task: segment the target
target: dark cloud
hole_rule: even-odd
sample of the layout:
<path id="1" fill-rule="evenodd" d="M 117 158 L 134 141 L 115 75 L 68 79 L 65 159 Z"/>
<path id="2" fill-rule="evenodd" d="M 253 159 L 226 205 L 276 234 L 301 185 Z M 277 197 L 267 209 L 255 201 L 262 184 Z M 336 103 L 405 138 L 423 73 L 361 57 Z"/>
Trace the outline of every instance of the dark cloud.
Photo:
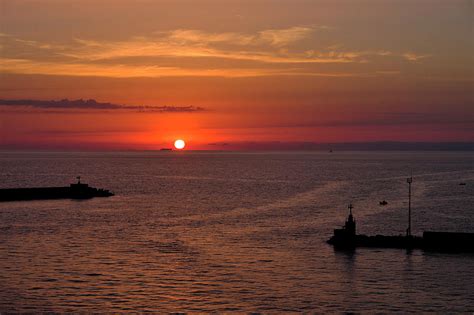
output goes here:
<path id="1" fill-rule="evenodd" d="M 118 104 L 97 102 L 98 101 L 92 99 L 86 100 L 81 99 L 75 100 L 70 100 L 66 99 L 55 101 L 57 100 L 4 100 L 0 99 L 0 107 L 7 108 L 29 108 L 49 110 L 124 110 L 140 112 L 163 113 L 181 113 L 200 112 L 205 110 L 204 108 L 195 106 L 155 106 L 143 105 L 139 106 L 123 105 Z"/>
<path id="2" fill-rule="evenodd" d="M 326 118 L 322 119 L 316 115 L 310 116 L 306 119 L 291 120 L 291 115 L 288 115 L 288 120 L 282 119 L 276 122 L 272 121 L 243 122 L 238 126 L 234 126 L 231 128 L 240 129 L 284 128 L 344 128 L 385 127 L 397 127 L 436 126 L 440 128 L 450 127 L 459 130 L 474 130 L 474 118 L 467 113 L 463 116 L 459 113 L 430 113 L 408 112 L 380 112 L 378 113 L 371 113 L 366 115 L 354 114 L 352 118 L 347 115 L 340 115 L 345 117 L 340 119 Z M 217 129 L 228 129 L 229 126 L 213 125 L 212 128 Z"/>
<path id="3" fill-rule="evenodd" d="M 296 150 L 325 151 L 329 154 L 329 149 L 335 154 L 340 151 L 427 151 L 474 151 L 474 142 L 404 142 L 388 141 L 366 142 L 352 142 L 330 143 L 308 142 L 295 142 L 273 141 L 267 141 L 257 142 L 248 141 L 244 142 L 233 142 L 228 144 L 225 150 L 239 150 L 262 151 L 289 150 Z"/>
<path id="4" fill-rule="evenodd" d="M 55 137 L 60 136 L 66 136 L 64 137 L 73 136 L 94 135 L 117 134 L 125 134 L 140 133 L 144 131 L 138 128 L 126 128 L 124 129 L 109 129 L 87 130 L 67 130 L 63 129 L 43 130 L 38 130 L 27 132 L 26 134 L 30 135 L 53 136 Z"/>
<path id="5" fill-rule="evenodd" d="M 352 120 L 331 121 L 311 124 L 312 126 L 317 127 L 321 126 L 324 127 L 340 127 L 347 126 L 351 127 L 378 126 L 395 126 L 418 125 L 445 125 L 472 124 L 474 121 L 471 117 L 458 117 L 460 115 L 435 113 L 424 113 L 407 112 L 403 113 L 390 113 L 376 114 L 366 119 L 359 117 Z"/>

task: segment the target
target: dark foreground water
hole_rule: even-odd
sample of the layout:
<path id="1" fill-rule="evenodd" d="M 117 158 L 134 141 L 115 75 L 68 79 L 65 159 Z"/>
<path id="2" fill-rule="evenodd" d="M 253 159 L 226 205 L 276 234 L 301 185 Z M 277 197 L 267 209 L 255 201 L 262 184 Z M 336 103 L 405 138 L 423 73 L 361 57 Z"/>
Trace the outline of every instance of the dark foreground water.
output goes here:
<path id="1" fill-rule="evenodd" d="M 87 312 L 92 311 L 238 311 L 277 312 L 306 311 L 329 312 L 354 311 L 404 312 L 408 311 L 441 312 L 474 311 L 474 255 L 445 254 L 389 249 L 358 249 L 352 253 L 334 251 L 325 241 L 346 218 L 348 202 L 353 202 L 359 233 L 403 234 L 406 228 L 407 189 L 406 178 L 413 170 L 413 222 L 415 235 L 427 230 L 474 232 L 474 153 L 385 152 L 285 153 L 214 153 L 182 152 L 118 153 L 4 153 L 0 154 L 0 187 L 61 186 L 69 183 L 78 175 L 94 186 L 112 189 L 117 196 L 81 201 L 65 200 L 0 203 L 0 312 L 21 311 Z M 390 203 L 383 208 L 377 203 L 384 199 Z"/>

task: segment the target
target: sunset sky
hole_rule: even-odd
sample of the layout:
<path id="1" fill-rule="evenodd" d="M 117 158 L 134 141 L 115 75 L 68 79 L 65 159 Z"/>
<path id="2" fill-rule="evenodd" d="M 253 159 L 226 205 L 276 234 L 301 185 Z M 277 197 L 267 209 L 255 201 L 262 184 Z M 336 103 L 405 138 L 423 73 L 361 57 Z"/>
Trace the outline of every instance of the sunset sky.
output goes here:
<path id="1" fill-rule="evenodd" d="M 453 142 L 474 141 L 474 42 L 473 38 L 474 0 L 383 1 L 241 0 L 0 0 L 0 149 L 158 149 L 171 146 L 176 138 L 186 139 L 188 149 L 210 149 L 245 148 L 248 143 L 278 147 L 279 143 L 401 141 Z"/>

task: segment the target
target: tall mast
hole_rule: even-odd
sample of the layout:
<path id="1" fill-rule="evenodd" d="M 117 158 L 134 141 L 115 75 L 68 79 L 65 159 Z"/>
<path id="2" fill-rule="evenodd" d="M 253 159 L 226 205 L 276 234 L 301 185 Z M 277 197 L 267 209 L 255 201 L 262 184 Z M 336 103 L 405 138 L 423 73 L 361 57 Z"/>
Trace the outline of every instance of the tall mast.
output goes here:
<path id="1" fill-rule="evenodd" d="M 410 178 L 407 178 L 407 182 L 409 185 L 409 192 L 408 209 L 408 221 L 407 236 L 411 236 L 411 186 L 413 179 L 411 174 Z"/>

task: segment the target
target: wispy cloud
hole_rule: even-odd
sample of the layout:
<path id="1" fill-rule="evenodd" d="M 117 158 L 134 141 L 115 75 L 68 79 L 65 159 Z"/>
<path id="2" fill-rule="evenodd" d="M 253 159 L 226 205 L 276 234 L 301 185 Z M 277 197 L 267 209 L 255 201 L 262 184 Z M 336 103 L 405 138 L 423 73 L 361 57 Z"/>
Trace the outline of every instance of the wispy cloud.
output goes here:
<path id="1" fill-rule="evenodd" d="M 77 38 L 68 43 L 47 43 L 34 40 L 18 38 L 3 33 L 2 40 L 4 48 L 0 62 L 1 71 L 10 73 L 85 76 L 128 77 L 200 76 L 245 77 L 284 75 L 346 76 L 337 71 L 316 71 L 318 65 L 325 64 L 333 66 L 348 64 L 366 63 L 377 58 L 396 58 L 418 63 L 431 55 L 409 52 L 397 53 L 385 50 L 350 50 L 339 44 L 321 49 L 314 49 L 314 37 L 317 32 L 330 31 L 330 26 L 296 26 L 283 29 L 269 29 L 251 33 L 223 32 L 215 33 L 191 29 L 180 29 L 156 32 L 146 36 L 138 36 L 123 40 L 96 40 Z M 183 60 L 194 60 L 192 65 L 183 64 Z M 351 76 L 365 76 L 365 73 L 352 73 Z M 375 71 L 371 75 L 385 75 Z"/>
<path id="2" fill-rule="evenodd" d="M 215 33 L 211 33 L 198 30 L 180 29 L 169 32 L 155 32 L 167 41 L 179 44 L 184 44 L 197 43 L 207 45 L 213 43 L 224 43 L 243 46 L 254 45 L 269 45 L 277 47 L 287 46 L 291 44 L 309 37 L 311 35 L 318 30 L 330 29 L 326 26 L 295 26 L 285 29 L 271 29 L 260 31 L 255 34 L 248 34 L 231 32 Z"/>
<path id="3" fill-rule="evenodd" d="M 291 53 L 283 49 L 303 39 L 307 38 L 314 32 L 314 28 L 306 27 L 293 27 L 288 29 L 274 30 L 265 30 L 252 35 L 239 33 L 210 33 L 198 30 L 176 30 L 168 32 L 157 32 L 154 36 L 136 37 L 123 41 L 94 41 L 76 38 L 75 42 L 80 45 L 73 50 L 67 50 L 60 52 L 61 55 L 74 58 L 79 60 L 100 61 L 131 57 L 167 57 L 218 58 L 267 63 L 287 64 L 302 63 L 342 63 L 353 62 L 356 55 L 343 52 L 314 52 L 310 55 L 305 51 Z"/>
<path id="4" fill-rule="evenodd" d="M 81 99 L 77 100 L 72 100 L 64 99 L 62 100 L 0 100 L 0 108 L 15 109 L 19 109 L 30 108 L 44 110 L 84 110 L 88 111 L 93 110 L 110 110 L 131 111 L 157 113 L 184 113 L 201 112 L 205 110 L 205 108 L 193 106 L 156 106 L 142 105 L 138 106 L 124 105 L 102 102 L 98 102 L 92 99 L 86 100 Z"/>
<path id="5" fill-rule="evenodd" d="M 402 56 L 407 60 L 413 62 L 417 62 L 423 59 L 431 57 L 433 55 L 427 54 L 418 54 L 411 52 L 407 52 L 409 53 L 404 53 Z"/>
<path id="6" fill-rule="evenodd" d="M 256 39 L 257 42 L 261 42 L 268 43 L 273 46 L 280 47 L 288 46 L 293 43 L 304 39 L 309 37 L 317 29 L 323 29 L 323 27 L 304 27 L 299 26 L 286 29 L 273 29 L 261 31 L 258 35 Z"/>
<path id="7" fill-rule="evenodd" d="M 231 78 L 248 77 L 271 76 L 305 76 L 338 77 L 366 76 L 369 75 L 365 73 L 333 72 L 309 72 L 302 68 L 285 68 L 281 69 L 265 68 L 243 68 L 221 69 L 203 69 L 172 67 L 163 67 L 152 65 L 101 64 L 82 62 L 84 63 L 52 62 L 34 61 L 26 59 L 5 59 L 0 59 L 0 68 L 6 73 L 29 74 L 38 74 L 68 76 L 96 76 L 120 78 L 141 77 L 183 77 L 187 76 L 200 77 L 226 77 Z"/>

